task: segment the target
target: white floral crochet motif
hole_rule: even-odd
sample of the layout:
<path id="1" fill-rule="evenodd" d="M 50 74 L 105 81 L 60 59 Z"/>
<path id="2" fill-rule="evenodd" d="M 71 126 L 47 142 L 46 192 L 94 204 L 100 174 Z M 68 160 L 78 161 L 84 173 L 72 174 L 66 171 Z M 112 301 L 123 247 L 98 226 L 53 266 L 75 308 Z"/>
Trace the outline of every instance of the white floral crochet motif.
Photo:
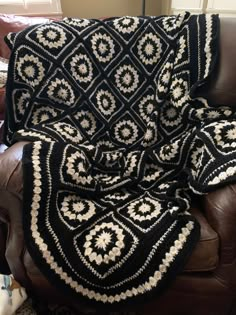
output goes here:
<path id="1" fill-rule="evenodd" d="M 32 120 L 33 124 L 37 125 L 38 124 L 43 122 L 49 119 L 57 116 L 57 112 L 52 108 L 45 106 L 41 106 L 35 110 L 32 116 Z"/>
<path id="2" fill-rule="evenodd" d="M 45 70 L 42 63 L 39 59 L 39 58 L 33 55 L 28 55 L 27 53 L 24 57 L 20 57 L 18 62 L 17 65 L 17 71 L 20 76 L 25 82 L 34 87 L 38 85 L 42 80 L 45 74 Z"/>
<path id="3" fill-rule="evenodd" d="M 136 221 L 141 221 L 139 222 L 150 220 L 157 217 L 160 213 L 161 209 L 161 204 L 156 200 L 149 197 L 144 197 L 144 198 L 131 202 L 129 206 L 128 207 L 128 213 L 131 218 Z"/>
<path id="4" fill-rule="evenodd" d="M 91 38 L 93 52 L 96 57 L 100 62 L 105 63 L 110 61 L 114 55 L 115 54 L 114 43 L 111 37 L 106 34 L 97 33 Z"/>
<path id="5" fill-rule="evenodd" d="M 215 135 L 214 138 L 216 141 L 218 146 L 222 147 L 223 148 L 228 148 L 232 147 L 236 148 L 236 122 L 234 122 L 222 121 L 215 125 L 214 131 Z"/>
<path id="6" fill-rule="evenodd" d="M 130 65 L 125 65 L 120 67 L 119 67 L 116 72 L 115 77 L 117 86 L 121 91 L 125 93 L 129 93 L 133 92 L 137 89 L 139 81 L 139 77 L 138 73 L 136 69 Z"/>
<path id="7" fill-rule="evenodd" d="M 27 104 L 28 100 L 29 102 L 30 97 L 30 93 L 28 92 L 21 92 L 21 94 L 17 99 L 16 105 L 19 112 L 19 113 L 23 115 L 25 111 Z"/>
<path id="8" fill-rule="evenodd" d="M 96 93 L 96 97 L 99 110 L 100 110 L 103 115 L 108 116 L 112 115 L 116 108 L 116 102 L 114 97 L 111 92 L 110 92 L 107 90 L 103 90 L 101 89 Z"/>
<path id="9" fill-rule="evenodd" d="M 88 83 L 86 82 L 91 82 L 93 75 L 93 67 L 91 62 L 88 56 L 84 54 L 81 54 L 73 56 L 72 61 L 70 62 L 72 74 L 79 82 L 83 82 Z"/>
<path id="10" fill-rule="evenodd" d="M 153 112 L 155 108 L 155 104 L 154 95 L 148 95 L 144 97 L 143 97 L 141 101 L 140 102 L 139 107 L 139 111 L 142 118 L 147 122 L 151 121 L 150 120 L 151 115 Z"/>
<path id="11" fill-rule="evenodd" d="M 130 120 L 123 120 L 116 124 L 115 129 L 115 135 L 117 140 L 126 144 L 131 144 L 135 142 L 138 136 L 138 128 L 135 123 Z"/>
<path id="12" fill-rule="evenodd" d="M 96 129 L 96 121 L 93 114 L 91 112 L 82 110 L 82 111 L 79 112 L 75 117 L 79 122 L 83 130 L 84 129 L 87 133 L 89 135 L 93 135 L 95 133 Z"/>
<path id="13" fill-rule="evenodd" d="M 65 31 L 61 28 L 57 26 L 53 25 L 42 25 L 36 32 L 36 33 L 39 43 L 40 43 L 44 46 L 46 46 L 50 48 L 50 49 L 55 48 L 61 47 L 65 44 L 66 40 L 66 35 Z"/>
<path id="14" fill-rule="evenodd" d="M 169 161 L 176 156 L 177 152 L 178 153 L 179 146 L 178 142 L 180 141 L 175 142 L 175 143 L 163 146 L 160 151 L 160 155 L 161 159 L 165 161 Z"/>
<path id="15" fill-rule="evenodd" d="M 90 23 L 91 25 L 91 21 L 89 19 L 85 19 L 71 18 L 66 17 L 66 18 L 63 19 L 63 23 L 64 21 L 65 23 L 76 27 L 83 28 L 89 25 Z"/>
<path id="16" fill-rule="evenodd" d="M 75 195 L 69 195 L 65 197 L 64 198 L 60 211 L 64 217 L 66 217 L 70 220 L 77 220 L 80 222 L 86 221 L 93 216 L 96 212 L 96 207 L 94 203 L 92 201 L 88 200 L 81 199 L 79 196 Z"/>
<path id="17" fill-rule="evenodd" d="M 151 121 L 149 122 L 148 122 L 146 130 L 143 138 L 143 142 L 142 143 L 144 147 L 147 147 L 152 145 L 156 143 L 158 137 L 157 136 L 157 127 L 155 122 Z"/>
<path id="18" fill-rule="evenodd" d="M 63 78 L 62 79 L 56 78 L 55 80 L 51 81 L 50 86 L 49 84 L 47 93 L 50 99 L 63 104 L 70 105 L 74 104 L 75 96 L 73 91 L 69 83 Z"/>
<path id="19" fill-rule="evenodd" d="M 134 32 L 137 28 L 139 23 L 139 19 L 136 17 L 132 17 L 126 16 L 128 17 L 122 17 L 114 20 L 114 22 L 113 22 L 115 27 L 119 32 L 124 34 L 129 33 L 130 33 Z"/>
<path id="20" fill-rule="evenodd" d="M 163 26 L 166 31 L 170 32 L 179 28 L 181 25 L 184 19 L 185 15 L 186 14 L 182 13 L 175 17 L 167 17 L 164 19 L 162 21 Z"/>
<path id="21" fill-rule="evenodd" d="M 83 139 L 81 135 L 81 134 L 78 129 L 74 128 L 70 125 L 62 122 L 57 122 L 59 123 L 55 123 L 53 126 L 58 133 L 74 143 L 81 143 Z"/>
<path id="22" fill-rule="evenodd" d="M 139 41 L 138 48 L 138 53 L 141 60 L 145 65 L 152 65 L 157 63 L 161 56 L 162 49 L 162 45 L 160 40 L 156 35 L 152 33 L 148 33 Z"/>
<path id="23" fill-rule="evenodd" d="M 90 262 L 94 262 L 98 265 L 102 264 L 108 264 L 112 261 L 117 260 L 120 255 L 122 250 L 125 246 L 124 241 L 125 236 L 121 228 L 113 223 L 107 223 L 103 223 L 95 226 L 86 237 L 86 241 L 84 244 L 84 255 L 87 256 Z"/>
<path id="24" fill-rule="evenodd" d="M 178 126 L 181 123 L 182 119 L 182 118 L 177 109 L 168 102 L 167 102 L 163 104 L 163 105 L 160 117 L 160 119 L 163 124 L 164 125 L 168 127 Z"/>

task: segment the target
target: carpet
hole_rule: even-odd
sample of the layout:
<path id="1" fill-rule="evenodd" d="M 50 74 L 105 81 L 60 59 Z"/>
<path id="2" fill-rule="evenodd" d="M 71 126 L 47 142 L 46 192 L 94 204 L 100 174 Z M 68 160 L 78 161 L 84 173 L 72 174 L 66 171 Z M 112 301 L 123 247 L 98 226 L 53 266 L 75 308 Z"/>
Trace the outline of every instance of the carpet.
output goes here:
<path id="1" fill-rule="evenodd" d="M 51 305 L 40 305 L 40 306 L 34 303 L 33 303 L 31 299 L 27 299 L 22 305 L 16 312 L 15 315 L 143 315 L 140 313 L 123 311 L 125 312 L 111 312 L 104 314 L 106 313 L 88 312 L 77 312 L 65 306 Z"/>

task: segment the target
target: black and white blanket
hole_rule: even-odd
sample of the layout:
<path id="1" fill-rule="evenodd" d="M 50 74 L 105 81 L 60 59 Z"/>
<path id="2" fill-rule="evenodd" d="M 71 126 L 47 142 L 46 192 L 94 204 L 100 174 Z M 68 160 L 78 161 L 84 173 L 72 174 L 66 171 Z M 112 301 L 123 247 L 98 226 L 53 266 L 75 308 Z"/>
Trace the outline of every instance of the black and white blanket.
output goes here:
<path id="1" fill-rule="evenodd" d="M 132 302 L 162 291 L 184 266 L 199 237 L 199 225 L 189 212 L 192 193 L 205 193 L 234 179 L 236 171 L 235 157 L 236 139 L 235 113 L 228 107 L 211 107 L 204 98 L 194 98 L 194 92 L 206 79 L 213 69 L 217 55 L 219 21 L 217 16 L 191 15 L 187 13 L 178 16 L 162 17 L 123 17 L 104 20 L 70 19 L 31 27 L 17 34 L 9 34 L 7 41 L 12 50 L 7 87 L 8 111 L 6 121 L 5 143 L 10 144 L 22 140 L 29 140 L 33 143 L 25 146 L 23 159 L 24 185 L 23 221 L 27 246 L 35 262 L 52 283 L 71 295 L 101 305 L 115 305 L 119 303 Z"/>

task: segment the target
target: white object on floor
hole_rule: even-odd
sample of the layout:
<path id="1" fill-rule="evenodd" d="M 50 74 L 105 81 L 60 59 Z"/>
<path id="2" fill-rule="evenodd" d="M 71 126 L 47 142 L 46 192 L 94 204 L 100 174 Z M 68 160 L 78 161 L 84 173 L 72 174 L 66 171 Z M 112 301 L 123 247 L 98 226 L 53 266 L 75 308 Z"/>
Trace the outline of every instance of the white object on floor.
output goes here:
<path id="1" fill-rule="evenodd" d="M 0 88 L 5 86 L 6 84 L 7 78 L 8 64 L 8 60 L 4 58 L 0 57 Z"/>
<path id="2" fill-rule="evenodd" d="M 14 279 L 12 275 L 2 275 L 1 273 L 0 278 L 0 315 L 11 315 L 15 314 L 16 311 L 23 303 L 26 300 L 27 296 L 25 289 Z"/>
<path id="3" fill-rule="evenodd" d="M 6 59 L 2 57 L 0 57 L 0 71 L 7 71 L 8 69 L 8 61 L 9 63 L 8 59 Z"/>

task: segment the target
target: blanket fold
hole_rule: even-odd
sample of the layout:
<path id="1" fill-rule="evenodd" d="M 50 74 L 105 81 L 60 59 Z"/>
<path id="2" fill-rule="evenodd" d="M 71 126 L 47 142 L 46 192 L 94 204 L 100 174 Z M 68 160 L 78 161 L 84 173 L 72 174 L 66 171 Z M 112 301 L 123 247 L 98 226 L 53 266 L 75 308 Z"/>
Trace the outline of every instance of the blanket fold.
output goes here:
<path id="1" fill-rule="evenodd" d="M 88 302 L 106 306 L 133 302 L 162 291 L 183 268 L 199 237 L 199 225 L 189 212 L 193 192 L 202 194 L 235 179 L 236 168 L 232 158 L 235 158 L 236 136 L 235 113 L 228 107 L 223 106 L 215 109 L 205 99 L 194 97 L 194 92 L 200 84 L 204 83 L 213 69 L 217 56 L 219 20 L 215 15 L 192 15 L 185 13 L 177 16 L 147 17 L 124 17 L 99 20 L 73 19 L 69 18 L 44 25 L 33 26 L 17 34 L 8 34 L 7 41 L 12 50 L 7 87 L 8 112 L 6 122 L 5 142 L 9 144 L 26 139 L 33 142 L 25 146 L 23 160 L 24 186 L 23 220 L 27 247 L 35 262 L 50 281 L 66 292 Z"/>

